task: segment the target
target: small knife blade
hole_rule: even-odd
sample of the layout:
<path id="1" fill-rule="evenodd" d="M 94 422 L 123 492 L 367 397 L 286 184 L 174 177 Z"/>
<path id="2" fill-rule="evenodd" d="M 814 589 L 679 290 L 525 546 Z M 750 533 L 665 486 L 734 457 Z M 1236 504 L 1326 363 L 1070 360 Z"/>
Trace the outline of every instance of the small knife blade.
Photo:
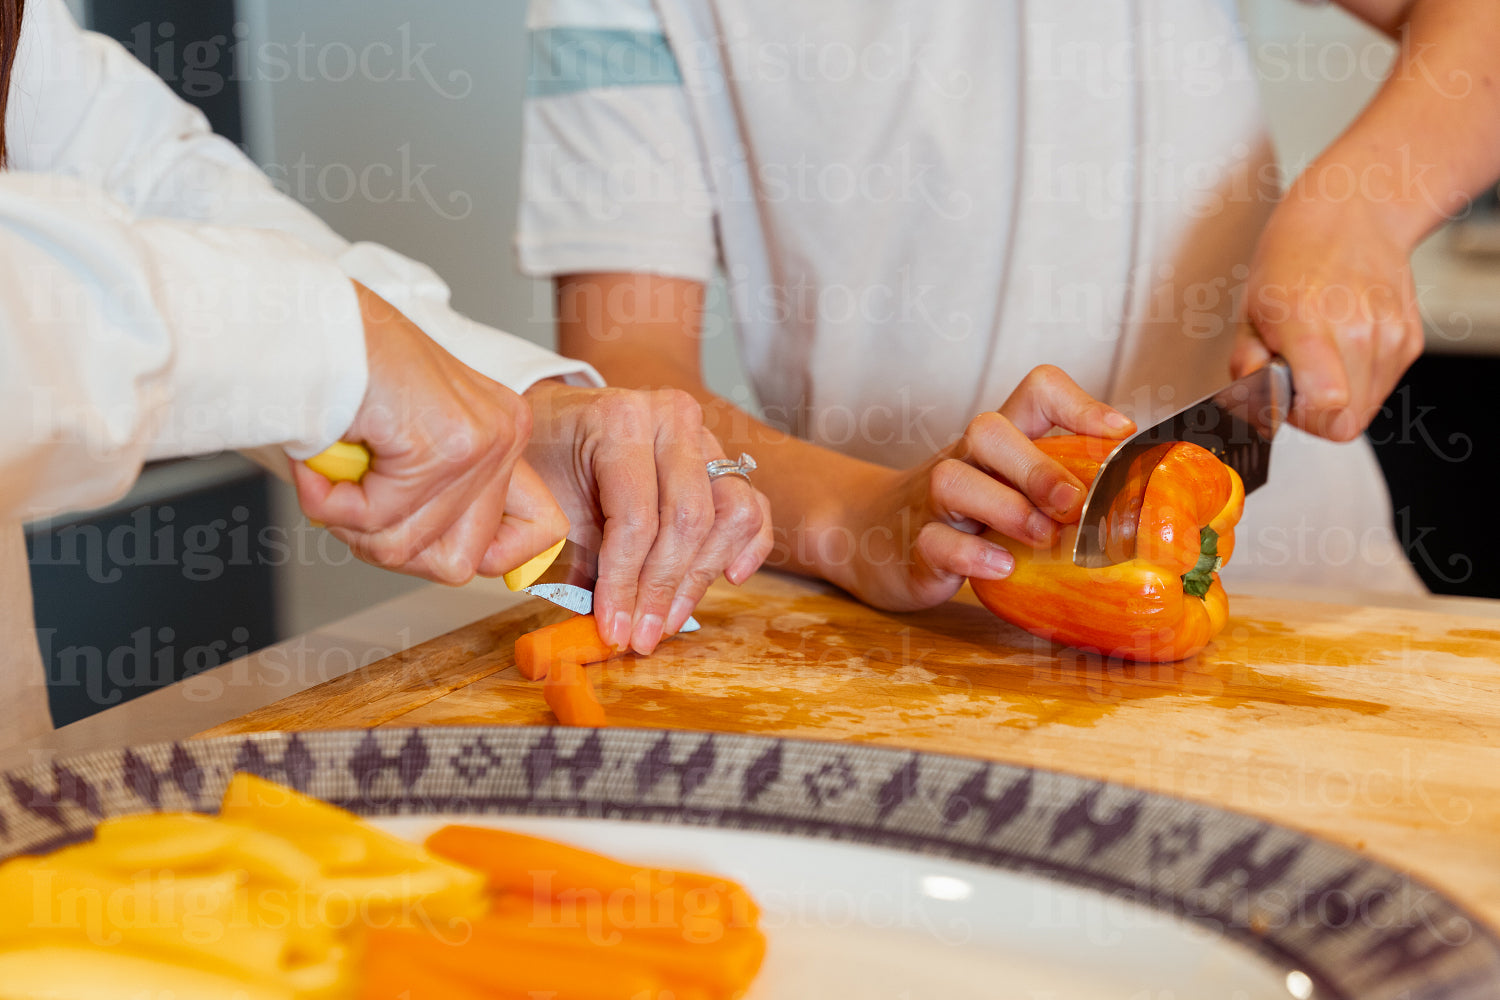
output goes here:
<path id="1" fill-rule="evenodd" d="M 1074 546 L 1074 565 L 1097 568 L 1115 564 L 1135 556 L 1135 534 L 1147 481 L 1164 454 L 1179 440 L 1197 444 L 1212 452 L 1241 476 L 1247 494 L 1266 483 L 1272 439 L 1290 410 L 1294 392 L 1289 365 L 1277 356 L 1270 363 L 1145 429 L 1118 445 L 1101 466 L 1086 497 Z"/>
<path id="2" fill-rule="evenodd" d="M 525 592 L 579 614 L 592 613 L 594 588 L 597 582 L 598 553 L 570 539 L 565 542 L 551 566 L 530 586 L 523 588 Z M 679 631 L 685 633 L 697 631 L 702 625 L 690 615 Z"/>

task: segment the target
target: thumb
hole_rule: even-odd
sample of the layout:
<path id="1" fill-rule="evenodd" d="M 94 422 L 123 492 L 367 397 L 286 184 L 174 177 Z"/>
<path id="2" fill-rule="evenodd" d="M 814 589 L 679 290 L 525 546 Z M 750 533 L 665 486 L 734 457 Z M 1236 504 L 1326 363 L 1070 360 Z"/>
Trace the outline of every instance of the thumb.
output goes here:
<path id="1" fill-rule="evenodd" d="M 499 576 L 543 552 L 567 536 L 570 524 L 567 517 L 539 475 L 524 461 L 518 461 L 511 472 L 502 521 L 478 569 L 479 575 L 490 577 Z"/>

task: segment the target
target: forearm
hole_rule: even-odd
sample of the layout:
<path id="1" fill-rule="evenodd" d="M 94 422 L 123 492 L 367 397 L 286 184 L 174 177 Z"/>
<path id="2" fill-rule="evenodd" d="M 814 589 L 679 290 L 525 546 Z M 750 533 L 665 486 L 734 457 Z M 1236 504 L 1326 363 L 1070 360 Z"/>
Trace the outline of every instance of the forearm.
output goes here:
<path id="1" fill-rule="evenodd" d="M 610 385 L 641 389 L 675 388 L 688 392 L 703 406 L 705 423 L 730 457 L 746 451 L 758 462 L 753 483 L 770 499 L 776 544 L 767 565 L 829 580 L 847 588 L 852 587 L 848 549 L 854 541 L 847 499 L 868 496 L 877 482 L 894 474 L 890 470 L 846 456 L 791 436 L 759 420 L 707 389 L 697 362 L 703 286 L 688 282 L 672 282 L 672 296 L 654 295 L 649 316 L 623 302 L 612 302 L 610 308 L 580 306 L 577 285 L 566 278 L 560 283 L 559 334 L 563 352 L 593 365 Z"/>
<path id="2" fill-rule="evenodd" d="M 1400 51 L 1387 81 L 1358 118 L 1295 182 L 1288 198 L 1326 202 L 1359 201 L 1377 212 L 1406 245 L 1413 246 L 1446 219 L 1465 209 L 1469 198 L 1500 176 L 1500 69 L 1495 68 L 1493 54 L 1500 46 L 1500 5 L 1490 0 L 1418 0 L 1386 11 L 1379 5 L 1347 3 L 1350 8 L 1400 36 Z"/>

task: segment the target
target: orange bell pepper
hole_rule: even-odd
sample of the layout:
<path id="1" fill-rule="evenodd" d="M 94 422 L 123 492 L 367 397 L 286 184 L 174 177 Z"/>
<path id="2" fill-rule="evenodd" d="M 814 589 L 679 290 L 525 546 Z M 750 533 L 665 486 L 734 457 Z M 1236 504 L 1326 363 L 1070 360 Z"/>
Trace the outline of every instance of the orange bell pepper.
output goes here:
<path id="1" fill-rule="evenodd" d="M 1243 511 L 1244 489 L 1239 476 L 1205 449 L 1185 442 L 1173 445 L 1150 476 L 1142 503 L 1134 558 L 1106 568 L 1075 567 L 1071 557 L 1078 526 L 1065 526 L 1053 548 L 1044 551 L 994 532 L 987 536 L 1014 554 L 1016 565 L 1011 575 L 1001 580 L 971 580 L 976 596 L 996 615 L 1038 636 L 1078 648 L 1128 660 L 1160 662 L 1179 660 L 1200 651 L 1222 629 L 1228 617 L 1228 601 L 1216 571 L 1234 551 L 1234 527 Z M 1037 439 L 1037 446 L 1088 485 L 1117 441 L 1067 435 Z"/>

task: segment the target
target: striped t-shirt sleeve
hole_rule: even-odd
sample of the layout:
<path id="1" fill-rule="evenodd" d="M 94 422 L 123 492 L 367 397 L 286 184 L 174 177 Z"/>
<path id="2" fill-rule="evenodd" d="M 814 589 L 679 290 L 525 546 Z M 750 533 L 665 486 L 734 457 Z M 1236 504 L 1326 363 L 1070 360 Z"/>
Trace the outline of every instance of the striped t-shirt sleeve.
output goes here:
<path id="1" fill-rule="evenodd" d="M 532 276 L 611 271 L 648 272 L 708 281 L 717 262 L 712 197 L 687 92 L 678 61 L 649 0 L 534 0 L 528 16 L 530 55 L 524 125 L 521 192 L 516 243 L 521 269 Z"/>

